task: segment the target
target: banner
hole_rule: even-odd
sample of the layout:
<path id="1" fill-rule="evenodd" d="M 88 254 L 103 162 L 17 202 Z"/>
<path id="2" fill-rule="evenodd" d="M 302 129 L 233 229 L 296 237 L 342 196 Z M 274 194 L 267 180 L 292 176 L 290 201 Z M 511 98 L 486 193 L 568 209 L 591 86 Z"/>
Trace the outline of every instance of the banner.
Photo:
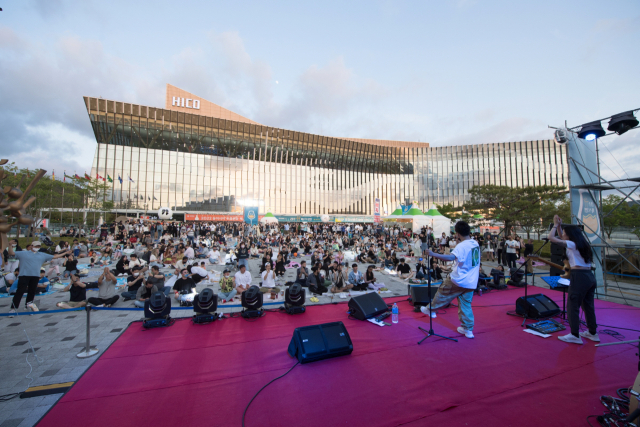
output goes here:
<path id="1" fill-rule="evenodd" d="M 222 215 L 200 214 L 185 214 L 185 221 L 203 221 L 226 222 L 243 222 L 243 215 Z"/>
<path id="2" fill-rule="evenodd" d="M 243 218 L 245 223 L 253 225 L 257 224 L 258 220 L 259 207 L 244 207 L 244 216 Z"/>
<path id="3" fill-rule="evenodd" d="M 375 198 L 374 203 L 374 222 L 377 223 L 381 222 L 380 209 L 380 200 L 379 198 Z"/>

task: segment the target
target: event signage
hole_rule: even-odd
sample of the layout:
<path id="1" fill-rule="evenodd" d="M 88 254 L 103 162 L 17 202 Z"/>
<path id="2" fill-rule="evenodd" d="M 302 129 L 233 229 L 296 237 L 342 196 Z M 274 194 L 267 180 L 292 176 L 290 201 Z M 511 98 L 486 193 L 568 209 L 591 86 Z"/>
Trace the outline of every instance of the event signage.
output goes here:
<path id="1" fill-rule="evenodd" d="M 253 225 L 257 223 L 258 219 L 258 215 L 259 209 L 258 207 L 244 207 L 244 221 L 245 223 Z"/>
<path id="2" fill-rule="evenodd" d="M 379 198 L 375 198 L 374 205 L 374 222 L 377 223 L 381 222 L 380 209 L 380 200 Z"/>
<path id="3" fill-rule="evenodd" d="M 187 98 L 176 97 L 172 97 L 172 106 L 176 106 L 181 107 L 193 109 L 200 109 L 200 100 Z"/>
<path id="4" fill-rule="evenodd" d="M 299 216 L 300 219 L 298 220 L 301 222 L 322 222 L 322 220 L 320 216 Z"/>
<path id="5" fill-rule="evenodd" d="M 231 222 L 243 222 L 243 215 L 221 215 L 199 214 L 185 214 L 185 221 L 208 221 Z M 258 220 L 262 217 L 259 215 Z"/>

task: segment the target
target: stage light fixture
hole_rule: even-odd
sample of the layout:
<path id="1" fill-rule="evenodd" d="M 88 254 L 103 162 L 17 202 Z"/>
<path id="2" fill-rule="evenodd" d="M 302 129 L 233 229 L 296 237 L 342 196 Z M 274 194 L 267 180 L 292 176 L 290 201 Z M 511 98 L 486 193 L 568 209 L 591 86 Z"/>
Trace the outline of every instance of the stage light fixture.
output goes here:
<path id="1" fill-rule="evenodd" d="M 147 329 L 156 327 L 169 326 L 173 323 L 170 316 L 171 308 L 171 300 L 165 296 L 164 292 L 155 292 L 149 299 L 145 301 L 144 310 L 144 316 L 143 327 L 147 328 Z"/>
<path id="2" fill-rule="evenodd" d="M 554 133 L 554 138 L 556 143 L 561 144 L 565 144 L 568 140 L 568 138 L 565 130 L 561 129 L 557 129 Z"/>
<path id="3" fill-rule="evenodd" d="M 193 305 L 195 314 L 192 319 L 193 323 L 202 324 L 210 323 L 217 320 L 218 316 L 216 312 L 218 303 L 217 298 L 212 289 L 206 288 L 195 297 Z"/>
<path id="4" fill-rule="evenodd" d="M 306 293 L 302 286 L 299 283 L 289 282 L 284 285 L 288 286 L 285 291 L 285 301 L 284 305 L 285 311 L 289 314 L 297 314 L 306 312 L 306 307 L 304 306 L 306 298 Z"/>
<path id="5" fill-rule="evenodd" d="M 582 125 L 580 130 L 578 133 L 578 137 L 585 140 L 590 141 L 594 140 L 601 137 L 606 134 L 599 120 L 594 122 L 590 122 Z"/>
<path id="6" fill-rule="evenodd" d="M 263 295 L 260 291 L 260 287 L 253 285 L 246 291 L 241 294 L 241 302 L 243 309 L 242 314 L 241 312 L 242 317 L 248 318 L 261 317 L 263 313 L 262 307 L 263 303 Z"/>
<path id="7" fill-rule="evenodd" d="M 634 127 L 638 126 L 639 122 L 634 115 L 632 110 L 626 112 L 617 114 L 612 116 L 609 123 L 607 130 L 614 132 L 619 135 L 621 135 Z"/>

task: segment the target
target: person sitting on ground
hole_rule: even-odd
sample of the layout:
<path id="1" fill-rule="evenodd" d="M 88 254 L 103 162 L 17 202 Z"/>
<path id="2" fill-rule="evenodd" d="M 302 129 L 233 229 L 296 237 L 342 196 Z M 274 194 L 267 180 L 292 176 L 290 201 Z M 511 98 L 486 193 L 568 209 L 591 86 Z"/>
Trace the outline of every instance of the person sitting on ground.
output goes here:
<path id="1" fill-rule="evenodd" d="M 193 279 L 189 276 L 189 272 L 187 268 L 180 271 L 181 275 L 179 279 L 177 279 L 173 287 L 174 292 L 176 300 L 187 303 L 192 302 L 197 294 L 196 289 L 196 284 Z"/>
<path id="2" fill-rule="evenodd" d="M 207 255 L 210 264 L 216 264 L 218 263 L 220 258 L 220 254 L 219 250 L 217 246 L 216 246 L 209 250 L 209 251 Z"/>
<path id="3" fill-rule="evenodd" d="M 401 263 L 397 266 L 398 276 L 398 277 L 406 281 L 407 281 L 414 276 L 414 272 L 411 271 L 411 267 L 407 264 L 405 263 L 405 259 L 401 257 L 400 262 Z"/>
<path id="4" fill-rule="evenodd" d="M 332 277 L 332 284 L 331 293 L 337 293 L 346 292 L 353 288 L 353 285 L 347 282 L 347 278 L 343 270 L 343 266 L 341 264 L 337 264 L 336 269 Z"/>
<path id="5" fill-rule="evenodd" d="M 122 255 L 116 264 L 114 274 L 117 274 L 119 276 L 123 276 L 127 275 L 131 273 L 131 271 L 129 267 L 129 261 L 126 255 Z"/>
<path id="6" fill-rule="evenodd" d="M 230 270 L 225 269 L 221 278 L 219 282 L 220 291 L 218 295 L 219 300 L 223 303 L 231 302 L 237 293 L 235 282 L 234 278 L 230 276 Z"/>
<path id="7" fill-rule="evenodd" d="M 235 280 L 236 288 L 237 292 L 241 294 L 243 292 L 249 289 L 251 285 L 251 280 L 252 280 L 250 272 L 248 272 L 245 265 L 241 265 L 239 271 L 236 272 L 234 276 Z"/>
<path id="8" fill-rule="evenodd" d="M 418 262 L 416 266 L 415 278 L 419 280 L 427 279 L 428 277 L 428 272 L 427 267 L 424 261 L 424 258 L 419 258 Z"/>
<path id="9" fill-rule="evenodd" d="M 11 295 L 15 294 L 16 290 L 17 290 L 18 284 L 19 268 L 15 268 L 14 273 L 7 273 L 3 278 L 5 283 L 0 289 L 0 293 L 8 293 Z"/>
<path id="10" fill-rule="evenodd" d="M 184 256 L 179 260 L 177 261 L 175 266 L 176 266 L 177 274 L 184 269 L 186 269 L 188 265 L 188 258 L 185 256 Z"/>
<path id="11" fill-rule="evenodd" d="M 324 285 L 324 280 L 320 272 L 322 264 L 318 263 L 312 267 L 312 271 L 307 280 L 307 286 L 312 293 L 317 294 L 322 294 L 327 292 L 328 290 Z"/>
<path id="12" fill-rule="evenodd" d="M 144 263 L 144 261 L 140 260 L 136 254 L 134 253 L 130 255 L 129 264 L 129 268 L 131 269 L 135 267 L 135 266 L 139 266 L 142 267 Z"/>
<path id="13" fill-rule="evenodd" d="M 134 300 L 137 293 L 138 288 L 144 283 L 144 274 L 148 267 L 141 268 L 140 266 L 136 266 L 132 268 L 132 275 L 127 278 L 127 284 L 128 290 L 121 294 L 123 301 Z"/>
<path id="14" fill-rule="evenodd" d="M 196 284 L 197 284 L 208 278 L 209 275 L 207 271 L 203 268 L 196 265 L 192 266 L 188 266 L 187 269 L 190 275 L 190 276 Z"/>
<path id="15" fill-rule="evenodd" d="M 352 263 L 352 272 L 349 272 L 348 279 L 349 284 L 353 285 L 353 290 L 359 291 L 363 291 L 367 289 L 367 285 L 364 282 L 364 277 L 361 272 L 358 271 L 358 266 L 356 263 Z"/>
<path id="16" fill-rule="evenodd" d="M 300 267 L 297 268 L 296 274 L 296 278 L 295 282 L 305 287 L 307 286 L 307 280 L 309 275 L 309 271 L 307 267 L 306 266 L 306 262 L 307 261 L 303 260 L 300 263 Z"/>
<path id="17" fill-rule="evenodd" d="M 275 280 L 275 274 L 271 267 L 271 263 L 266 263 L 264 272 L 261 274 L 262 282 L 260 290 L 263 293 L 271 293 L 270 299 L 276 299 L 280 289 L 276 287 Z"/>
<path id="18" fill-rule="evenodd" d="M 276 260 L 275 267 L 275 272 L 276 276 L 280 277 L 284 276 L 286 272 L 285 263 L 283 255 L 279 253 Z"/>
<path id="19" fill-rule="evenodd" d="M 78 262 L 73 255 L 74 254 L 68 254 L 65 261 L 63 265 L 65 266 L 64 277 L 65 278 L 69 277 L 72 274 L 77 275 L 77 266 Z"/>
<path id="20" fill-rule="evenodd" d="M 147 282 L 151 282 L 160 292 L 164 292 L 166 296 L 170 296 L 169 295 L 171 291 L 171 286 L 165 286 L 165 278 L 164 274 L 160 272 L 158 266 L 152 266 L 149 274 L 147 278 Z"/>
<path id="21" fill-rule="evenodd" d="M 98 297 L 93 297 L 88 299 L 86 302 L 94 306 L 100 306 L 109 307 L 117 302 L 120 296 L 116 294 L 116 289 L 117 279 L 111 272 L 108 267 L 104 267 L 103 273 L 98 279 L 98 288 L 99 290 Z"/>
<path id="22" fill-rule="evenodd" d="M 41 269 L 40 272 L 40 277 L 36 290 L 36 294 L 42 294 L 48 292 L 51 286 L 50 280 L 46 277 L 45 273 L 45 269 Z"/>
<path id="23" fill-rule="evenodd" d="M 159 291 L 157 287 L 153 282 L 147 281 L 144 285 L 139 287 L 136 293 L 136 299 L 134 303 L 135 307 L 144 308 L 145 305 L 145 301 L 149 299 L 153 294 Z"/>
<path id="24" fill-rule="evenodd" d="M 86 305 L 86 284 L 80 281 L 76 275 L 73 274 L 70 276 L 71 282 L 61 291 L 64 292 L 70 291 L 70 300 L 67 302 L 60 302 L 55 305 L 59 308 L 68 309 L 83 307 Z"/>
<path id="25" fill-rule="evenodd" d="M 443 273 L 445 273 L 445 269 L 445 267 L 438 264 L 438 260 L 434 258 L 431 258 L 431 276 L 433 280 L 443 280 Z M 450 270 L 447 270 L 446 272 L 450 272 Z"/>
<path id="26" fill-rule="evenodd" d="M 365 273 L 364 282 L 366 286 L 367 284 L 367 288 L 369 288 L 369 285 L 375 283 L 376 279 L 373 272 L 375 267 L 374 265 L 369 265 Z"/>

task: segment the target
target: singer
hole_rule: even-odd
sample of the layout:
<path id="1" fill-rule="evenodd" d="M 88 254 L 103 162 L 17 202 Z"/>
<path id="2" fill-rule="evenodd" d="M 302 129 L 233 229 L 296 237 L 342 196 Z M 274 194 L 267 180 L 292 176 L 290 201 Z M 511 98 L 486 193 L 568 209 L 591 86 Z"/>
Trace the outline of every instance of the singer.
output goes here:
<path id="1" fill-rule="evenodd" d="M 568 343 L 583 344 L 582 337 L 598 342 L 600 341 L 597 331 L 597 327 L 594 304 L 594 298 L 596 286 L 596 279 L 591 270 L 592 252 L 590 245 L 579 227 L 575 225 L 567 225 L 563 227 L 561 217 L 554 215 L 554 224 L 548 236 L 550 241 L 566 248 L 566 255 L 569 261 L 571 268 L 567 308 L 571 333 L 557 338 Z M 579 312 L 581 305 L 585 314 L 588 331 L 580 332 L 579 328 L 580 324 Z M 555 237 L 557 232 L 561 238 Z"/>
<path id="2" fill-rule="evenodd" d="M 473 330 L 474 326 L 474 317 L 471 305 L 474 291 L 477 287 L 480 264 L 480 250 L 478 242 L 470 238 L 470 226 L 465 221 L 460 221 L 455 224 L 455 228 L 457 244 L 450 254 L 439 254 L 429 250 L 428 255 L 432 257 L 447 261 L 456 261 L 455 267 L 449 278 L 445 279 L 439 288 L 430 305 L 421 307 L 421 311 L 435 319 L 437 309 L 447 305 L 454 299 L 458 299 L 458 314 L 461 326 L 456 330 L 468 338 L 474 338 Z"/>

